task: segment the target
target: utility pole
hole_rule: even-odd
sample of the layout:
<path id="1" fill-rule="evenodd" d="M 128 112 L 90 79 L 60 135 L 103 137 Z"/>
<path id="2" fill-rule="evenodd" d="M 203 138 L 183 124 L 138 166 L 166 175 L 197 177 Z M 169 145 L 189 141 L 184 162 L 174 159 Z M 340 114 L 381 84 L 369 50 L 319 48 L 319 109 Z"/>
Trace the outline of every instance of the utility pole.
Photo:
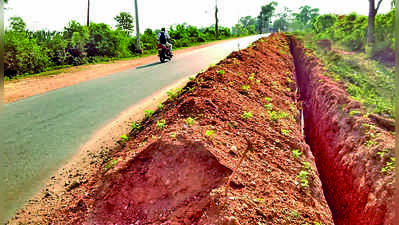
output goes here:
<path id="1" fill-rule="evenodd" d="M 90 22 L 90 0 L 88 0 L 87 16 L 87 25 L 89 28 Z"/>
<path id="2" fill-rule="evenodd" d="M 218 19 L 218 13 L 217 0 L 215 0 L 215 18 L 216 22 L 215 20 L 215 25 L 216 39 L 218 39 L 219 35 L 219 31 L 218 24 L 219 20 Z"/>
<path id="3" fill-rule="evenodd" d="M 140 37 L 139 26 L 139 22 L 138 9 L 137 0 L 135 0 L 135 7 L 136 23 L 136 48 L 137 52 L 142 53 L 141 47 L 140 44 Z"/>

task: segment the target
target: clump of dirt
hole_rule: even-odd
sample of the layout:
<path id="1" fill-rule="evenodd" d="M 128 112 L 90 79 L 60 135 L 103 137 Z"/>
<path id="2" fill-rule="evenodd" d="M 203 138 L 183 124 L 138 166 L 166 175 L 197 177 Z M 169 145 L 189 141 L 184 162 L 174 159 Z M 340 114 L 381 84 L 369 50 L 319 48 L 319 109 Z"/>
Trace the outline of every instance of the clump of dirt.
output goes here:
<path id="1" fill-rule="evenodd" d="M 393 224 L 393 216 L 395 207 L 393 203 L 394 183 L 394 169 L 388 166 L 394 154 L 394 138 L 390 132 L 392 125 L 385 123 L 377 116 L 367 115 L 361 104 L 351 99 L 344 89 L 327 77 L 322 75 L 325 71 L 320 63 L 310 50 L 304 49 L 302 44 L 294 38 L 291 38 L 291 49 L 295 60 L 297 80 L 303 105 L 305 124 L 305 133 L 306 139 L 313 152 L 323 185 L 324 191 L 336 224 Z"/>
<path id="2" fill-rule="evenodd" d="M 90 175 L 87 182 L 72 190 L 66 195 L 64 206 L 49 211 L 41 217 L 42 223 L 63 224 L 269 224 L 333 224 L 332 216 L 325 199 L 312 154 L 302 135 L 300 120 L 300 105 L 297 101 L 297 94 L 293 58 L 289 50 L 289 39 L 279 33 L 253 43 L 248 49 L 233 53 L 215 66 L 200 74 L 184 88 L 178 96 L 172 95 L 154 115 L 140 122 L 140 129 L 131 131 L 128 142 L 121 142 L 122 148 L 111 150 L 109 160 L 97 163 L 98 171 Z M 247 148 L 247 138 L 253 147 L 253 151 L 248 152 L 228 187 L 226 196 L 225 184 Z"/>

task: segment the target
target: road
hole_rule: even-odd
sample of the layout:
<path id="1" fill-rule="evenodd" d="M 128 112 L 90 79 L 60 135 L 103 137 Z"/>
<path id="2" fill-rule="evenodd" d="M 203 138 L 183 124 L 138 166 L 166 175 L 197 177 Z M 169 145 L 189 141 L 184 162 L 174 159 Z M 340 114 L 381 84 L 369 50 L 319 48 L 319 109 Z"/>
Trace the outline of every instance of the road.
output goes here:
<path id="1" fill-rule="evenodd" d="M 233 51 L 246 47 L 261 36 L 253 36 L 227 42 L 178 55 L 170 62 L 162 64 L 156 62 L 131 69 L 108 76 L 38 95 L 12 103 L 6 104 L 0 114 L 0 163 L 1 167 L 0 180 L 0 222 L 4 221 L 13 215 L 16 209 L 20 207 L 39 190 L 46 180 L 57 168 L 65 163 L 91 136 L 94 132 L 102 127 L 118 115 L 119 113 L 165 86 L 169 85 L 186 76 L 194 74 L 221 60 Z"/>

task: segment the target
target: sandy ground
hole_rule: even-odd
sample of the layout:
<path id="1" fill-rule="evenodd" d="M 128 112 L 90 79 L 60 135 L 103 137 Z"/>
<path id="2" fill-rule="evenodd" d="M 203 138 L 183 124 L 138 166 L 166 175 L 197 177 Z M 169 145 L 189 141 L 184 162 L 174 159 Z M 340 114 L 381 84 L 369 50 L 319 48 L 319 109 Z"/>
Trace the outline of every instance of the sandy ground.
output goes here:
<path id="1" fill-rule="evenodd" d="M 56 75 L 31 77 L 19 80 L 6 81 L 4 85 L 4 100 L 5 104 L 36 95 L 57 89 L 77 84 L 86 81 L 110 75 L 142 65 L 154 62 L 159 60 L 157 55 L 130 60 L 120 60 L 113 63 L 86 65 L 74 67 L 65 70 L 66 72 Z M 226 40 L 218 41 L 202 45 L 174 51 L 175 55 L 181 54 L 202 48 L 222 43 L 232 39 Z"/>

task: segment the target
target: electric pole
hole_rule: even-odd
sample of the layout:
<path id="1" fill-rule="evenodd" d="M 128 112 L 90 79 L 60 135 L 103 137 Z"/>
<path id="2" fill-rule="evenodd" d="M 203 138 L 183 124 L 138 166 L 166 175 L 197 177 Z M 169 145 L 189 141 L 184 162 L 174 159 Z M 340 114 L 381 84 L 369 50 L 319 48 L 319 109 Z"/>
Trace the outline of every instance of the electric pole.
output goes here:
<path id="1" fill-rule="evenodd" d="M 217 40 L 219 36 L 218 21 L 219 23 L 218 17 L 218 13 L 217 0 L 215 0 L 215 18 L 216 22 L 215 20 L 215 26 L 216 38 Z"/>
<path id="2" fill-rule="evenodd" d="M 136 23 L 136 48 L 137 52 L 141 53 L 140 40 L 139 23 L 138 9 L 137 0 L 135 0 L 135 7 Z"/>
<path id="3" fill-rule="evenodd" d="M 87 16 L 87 25 L 89 28 L 90 22 L 90 0 L 88 0 Z"/>

